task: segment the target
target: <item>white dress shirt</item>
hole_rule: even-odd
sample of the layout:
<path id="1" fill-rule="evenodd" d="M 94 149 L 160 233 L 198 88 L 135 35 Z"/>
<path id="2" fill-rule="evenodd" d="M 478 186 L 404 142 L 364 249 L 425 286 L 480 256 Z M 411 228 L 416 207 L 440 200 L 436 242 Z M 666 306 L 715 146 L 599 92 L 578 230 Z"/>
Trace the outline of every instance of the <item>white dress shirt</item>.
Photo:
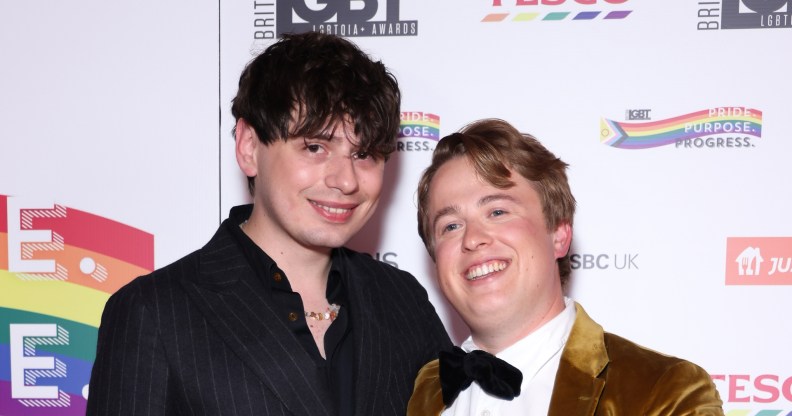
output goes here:
<path id="1" fill-rule="evenodd" d="M 561 352 L 569 336 L 576 314 L 574 303 L 570 298 L 564 297 L 565 309 L 558 315 L 538 329 L 497 354 L 498 358 L 502 359 L 519 369 L 523 376 L 520 395 L 509 401 L 489 395 L 475 382 L 468 388 L 460 393 L 452 405 L 443 411 L 442 416 L 502 416 L 509 415 L 546 416 L 548 411 L 556 374 L 560 362 Z M 460 346 L 467 352 L 479 349 L 470 337 Z"/>

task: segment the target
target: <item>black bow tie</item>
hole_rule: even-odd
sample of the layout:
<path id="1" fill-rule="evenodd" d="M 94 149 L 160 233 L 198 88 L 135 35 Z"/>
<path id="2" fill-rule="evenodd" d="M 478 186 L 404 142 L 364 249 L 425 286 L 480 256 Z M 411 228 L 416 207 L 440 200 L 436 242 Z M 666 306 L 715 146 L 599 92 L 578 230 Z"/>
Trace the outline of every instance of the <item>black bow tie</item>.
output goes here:
<path id="1" fill-rule="evenodd" d="M 459 347 L 453 347 L 452 351 L 440 351 L 439 356 L 439 371 L 443 397 L 443 401 L 446 407 L 450 406 L 461 392 L 470 386 L 473 381 L 477 382 L 484 391 L 492 395 L 506 400 L 510 400 L 519 395 L 523 376 L 517 368 L 485 351 L 477 350 L 467 353 Z"/>

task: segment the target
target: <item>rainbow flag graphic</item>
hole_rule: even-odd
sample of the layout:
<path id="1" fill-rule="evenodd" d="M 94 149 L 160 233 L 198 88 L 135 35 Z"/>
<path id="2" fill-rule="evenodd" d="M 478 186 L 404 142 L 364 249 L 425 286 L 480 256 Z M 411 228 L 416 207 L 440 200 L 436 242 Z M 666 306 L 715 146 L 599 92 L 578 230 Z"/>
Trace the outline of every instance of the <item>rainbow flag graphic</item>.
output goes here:
<path id="1" fill-rule="evenodd" d="M 412 112 L 402 112 L 399 133 L 399 138 L 408 137 L 428 139 L 438 141 L 440 137 L 439 133 L 440 123 L 440 116 L 430 113 L 410 111 Z"/>
<path id="2" fill-rule="evenodd" d="M 154 255 L 153 235 L 106 218 L 56 204 L 44 204 L 21 197 L 0 195 L 0 406 L 3 416 L 85 415 L 90 373 L 95 356 L 98 327 L 104 305 L 111 294 L 137 276 L 153 271 Z"/>
<path id="3" fill-rule="evenodd" d="M 751 136 L 760 138 L 762 129 L 762 111 L 744 107 L 718 107 L 703 110 L 667 119 L 648 122 L 619 122 L 601 117 L 600 126 L 600 138 L 601 142 L 613 147 L 625 149 L 643 149 L 663 146 L 701 137 L 720 136 L 731 136 L 740 137 Z"/>

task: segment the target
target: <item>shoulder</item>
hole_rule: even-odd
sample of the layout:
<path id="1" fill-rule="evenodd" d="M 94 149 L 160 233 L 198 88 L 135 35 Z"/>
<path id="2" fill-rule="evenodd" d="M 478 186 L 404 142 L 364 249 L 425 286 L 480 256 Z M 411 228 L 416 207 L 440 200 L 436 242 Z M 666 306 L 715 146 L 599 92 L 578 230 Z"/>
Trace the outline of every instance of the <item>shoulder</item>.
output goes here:
<path id="1" fill-rule="evenodd" d="M 108 301 L 109 304 L 114 302 L 133 303 L 148 303 L 161 301 L 165 297 L 174 296 L 174 292 L 179 292 L 182 280 L 190 279 L 196 274 L 200 253 L 200 249 L 170 264 L 155 270 L 150 273 L 135 278 L 115 292 Z"/>
<path id="2" fill-rule="evenodd" d="M 345 261 L 345 266 L 349 274 L 355 279 L 359 281 L 378 280 L 385 280 L 400 284 L 409 286 L 414 285 L 420 286 L 416 278 L 411 274 L 383 261 L 377 260 L 366 254 L 343 247 L 339 249 L 339 253 Z"/>
<path id="3" fill-rule="evenodd" d="M 705 370 L 697 365 L 684 359 L 662 353 L 640 345 L 617 335 L 606 332 L 604 337 L 609 359 L 609 371 L 628 371 L 632 373 L 640 373 L 643 380 L 659 380 L 670 375 L 683 376 L 688 380 L 695 378 L 711 381 L 709 376 Z"/>
<path id="4" fill-rule="evenodd" d="M 354 291 L 358 290 L 386 304 L 397 303 L 400 308 L 413 308 L 417 307 L 424 308 L 429 304 L 428 294 L 424 286 L 410 273 L 386 263 L 372 258 L 366 254 L 343 248 L 342 252 L 346 259 L 345 265 L 346 271 L 346 282 L 348 289 Z"/>
<path id="5" fill-rule="evenodd" d="M 684 359 L 662 353 L 640 345 L 634 342 L 614 334 L 606 332 L 604 338 L 611 366 L 622 368 L 629 368 L 635 366 L 643 372 L 645 377 L 661 377 L 669 372 L 676 374 L 684 373 L 690 376 L 696 376 L 709 380 L 709 376 L 704 369 L 693 363 Z"/>
<path id="6" fill-rule="evenodd" d="M 141 293 L 145 299 L 157 299 L 163 296 L 173 296 L 187 282 L 206 284 L 223 283 L 216 280 L 215 275 L 234 275 L 234 268 L 244 263 L 239 259 L 243 256 L 225 226 L 221 225 L 213 237 L 202 247 L 165 266 L 157 269 L 146 275 L 140 276 L 132 280 L 112 296 L 119 297 L 125 297 L 135 293 Z M 229 273 L 221 273 L 217 270 L 225 270 Z"/>
<path id="7" fill-rule="evenodd" d="M 605 333 L 605 342 L 610 362 L 607 369 L 607 378 L 612 390 L 616 391 L 621 390 L 617 385 L 621 384 L 624 390 L 629 390 L 649 399 L 645 409 L 661 409 L 673 406 L 680 410 L 680 414 L 722 415 L 722 402 L 710 375 L 701 367 L 687 360 L 658 352 L 611 333 Z"/>
<path id="8" fill-rule="evenodd" d="M 353 269 L 375 269 L 390 273 L 403 274 L 409 274 L 386 262 L 375 259 L 370 255 L 365 253 L 359 252 L 346 247 L 342 247 L 338 249 L 338 254 L 345 262 L 345 264 Z"/>
<path id="9" fill-rule="evenodd" d="M 672 366 L 684 361 L 682 359 L 661 353 L 657 351 L 647 348 L 625 338 L 611 333 L 605 332 L 604 339 L 610 360 L 617 363 L 639 363 L 644 364 L 653 369 L 660 369 Z"/>

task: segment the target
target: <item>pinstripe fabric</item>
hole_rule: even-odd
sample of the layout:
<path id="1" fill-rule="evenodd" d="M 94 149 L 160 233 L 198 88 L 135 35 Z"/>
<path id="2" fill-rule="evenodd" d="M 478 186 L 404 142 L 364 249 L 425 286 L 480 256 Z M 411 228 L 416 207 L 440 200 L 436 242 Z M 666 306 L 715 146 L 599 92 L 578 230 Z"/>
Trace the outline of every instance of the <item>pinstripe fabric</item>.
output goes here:
<path id="1" fill-rule="evenodd" d="M 99 333 L 97 356 L 92 372 L 87 415 L 333 415 L 334 411 L 329 394 L 319 381 L 322 375 L 284 322 L 269 305 L 259 281 L 228 232 L 222 226 L 206 246 L 171 265 L 135 280 L 114 294 L 106 304 Z M 348 293 L 356 359 L 355 378 L 356 415 L 404 415 L 413 387 L 415 376 L 423 364 L 435 358 L 439 350 L 450 347 L 451 343 L 422 286 L 409 274 L 350 250 L 340 249 L 339 258 L 346 261 L 347 275 L 342 277 Z"/>

